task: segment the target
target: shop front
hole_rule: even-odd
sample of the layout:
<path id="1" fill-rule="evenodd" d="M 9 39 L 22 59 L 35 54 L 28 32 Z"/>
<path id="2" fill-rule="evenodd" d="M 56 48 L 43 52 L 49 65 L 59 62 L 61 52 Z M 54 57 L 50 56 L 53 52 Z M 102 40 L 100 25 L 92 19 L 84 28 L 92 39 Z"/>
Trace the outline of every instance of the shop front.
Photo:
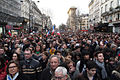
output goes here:
<path id="1" fill-rule="evenodd" d="M 120 33 L 120 23 L 116 23 L 112 24 L 114 25 L 114 32 L 116 33 Z"/>

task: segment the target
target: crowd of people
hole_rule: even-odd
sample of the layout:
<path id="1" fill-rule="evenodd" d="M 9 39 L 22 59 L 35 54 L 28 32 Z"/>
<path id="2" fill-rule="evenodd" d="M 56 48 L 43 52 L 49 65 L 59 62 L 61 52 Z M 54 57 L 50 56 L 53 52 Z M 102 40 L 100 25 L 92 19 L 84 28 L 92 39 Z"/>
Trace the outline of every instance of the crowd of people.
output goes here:
<path id="1" fill-rule="evenodd" d="M 6 34 L 7 35 L 1 35 L 0 42 L 0 80 L 120 80 L 120 34 L 116 33 L 100 33 L 80 32 L 69 32 L 65 31 L 67 32 L 62 32 L 60 36 L 54 33 L 53 35 L 49 34 L 47 37 L 46 34 L 42 32 L 34 32 L 30 33 L 22 32 L 17 35 L 14 35 L 10 36 Z"/>

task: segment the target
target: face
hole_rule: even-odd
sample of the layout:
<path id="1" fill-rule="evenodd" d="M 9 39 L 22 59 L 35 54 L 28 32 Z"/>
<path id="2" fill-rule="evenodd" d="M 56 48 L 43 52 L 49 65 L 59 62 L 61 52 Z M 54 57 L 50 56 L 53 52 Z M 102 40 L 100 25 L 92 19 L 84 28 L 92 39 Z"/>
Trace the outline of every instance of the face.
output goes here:
<path id="1" fill-rule="evenodd" d="M 96 68 L 93 68 L 89 70 L 87 68 L 87 74 L 88 72 L 89 76 L 94 76 L 96 73 Z"/>
<path id="2" fill-rule="evenodd" d="M 52 57 L 50 61 L 50 66 L 52 70 L 54 70 L 58 67 L 59 63 L 58 58 L 56 57 Z"/>
<path id="3" fill-rule="evenodd" d="M 56 56 L 57 54 L 60 59 L 62 57 L 61 54 L 62 53 L 57 53 Z"/>
<path id="4" fill-rule="evenodd" d="M 104 58 L 103 53 L 99 53 L 97 57 L 97 60 L 100 62 L 104 62 Z"/>
<path id="5" fill-rule="evenodd" d="M 71 60 L 72 56 L 71 55 L 67 55 L 66 58 L 66 59 Z"/>
<path id="6" fill-rule="evenodd" d="M 17 60 L 18 59 L 17 54 L 13 54 L 12 58 L 13 60 Z"/>
<path id="7" fill-rule="evenodd" d="M 40 50 L 40 46 L 37 46 L 36 49 L 36 51 L 39 51 Z"/>
<path id="8" fill-rule="evenodd" d="M 42 58 L 44 61 L 47 57 L 45 54 L 42 54 Z"/>
<path id="9" fill-rule="evenodd" d="M 18 68 L 15 63 L 11 63 L 9 66 L 8 70 L 9 72 L 9 74 L 14 75 L 18 72 Z"/>
<path id="10" fill-rule="evenodd" d="M 27 59 L 31 58 L 32 54 L 30 51 L 24 51 L 25 57 Z"/>
<path id="11" fill-rule="evenodd" d="M 89 60 L 90 56 L 89 55 L 85 55 L 84 58 L 85 60 Z"/>
<path id="12" fill-rule="evenodd" d="M 64 76 L 62 73 L 62 72 L 57 73 L 59 72 L 55 72 L 55 80 L 67 80 L 67 76 Z"/>
<path id="13" fill-rule="evenodd" d="M 73 62 L 71 62 L 67 65 L 69 69 L 70 74 L 71 73 L 74 71 L 75 71 L 75 66 L 74 68 Z"/>
<path id="14" fill-rule="evenodd" d="M 4 53 L 4 49 L 0 49 L 0 54 L 3 54 Z"/>

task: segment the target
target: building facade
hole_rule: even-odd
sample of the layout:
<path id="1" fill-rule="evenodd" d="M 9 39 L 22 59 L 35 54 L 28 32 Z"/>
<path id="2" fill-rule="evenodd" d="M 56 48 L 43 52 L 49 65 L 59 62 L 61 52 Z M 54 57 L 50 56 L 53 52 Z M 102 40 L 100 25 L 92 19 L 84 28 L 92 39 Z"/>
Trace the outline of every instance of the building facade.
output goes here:
<path id="1" fill-rule="evenodd" d="M 79 16 L 81 17 L 77 18 L 81 20 L 80 21 L 79 25 L 81 27 L 78 29 L 83 30 L 88 30 L 89 29 L 88 22 L 88 16 L 90 15 L 86 14 L 83 14 Z M 79 21 L 79 20 L 78 20 L 78 21 Z"/>
<path id="2" fill-rule="evenodd" d="M 34 1 L 32 1 L 32 11 L 31 20 L 31 24 L 32 28 L 36 31 L 38 30 L 41 31 L 42 27 L 42 14 L 40 10 L 38 8 Z"/>
<path id="3" fill-rule="evenodd" d="M 78 8 L 72 7 L 68 10 L 68 17 L 69 15 L 67 22 L 67 26 L 70 28 L 74 31 L 77 29 L 76 23 L 77 25 L 76 21 L 77 23 L 76 19 L 77 21 L 76 14 L 76 9 Z"/>
<path id="4" fill-rule="evenodd" d="M 120 25 L 119 27 L 120 23 L 120 0 L 90 0 L 92 1 L 89 3 L 89 12 L 90 16 L 89 17 L 89 25 L 94 27 L 95 29 L 96 27 L 96 30 L 107 32 L 116 32 L 120 33 Z M 95 6 L 97 7 L 94 6 L 96 2 L 97 5 L 97 1 L 98 1 L 98 3 L 99 7 Z M 97 14 L 98 18 L 96 16 Z M 98 15 L 99 13 L 99 17 Z M 99 20 L 96 20 L 97 19 Z"/>
<path id="5" fill-rule="evenodd" d="M 89 27 L 92 31 L 96 26 L 97 28 L 99 21 L 100 23 L 100 0 L 91 0 L 91 2 L 89 4 Z"/>
<path id="6" fill-rule="evenodd" d="M 5 33 L 6 31 L 7 29 L 7 31 L 10 30 L 14 29 L 14 26 L 20 26 L 20 24 L 22 21 L 22 19 L 20 15 L 22 14 L 20 14 L 21 12 L 21 7 L 20 0 L 0 0 L 0 31 L 1 29 L 0 33 Z"/>
<path id="7" fill-rule="evenodd" d="M 21 16 L 23 19 L 22 25 L 24 29 L 24 30 L 28 30 L 29 26 L 30 19 L 29 21 L 30 16 L 29 11 L 30 13 L 30 0 L 23 0 L 19 1 L 21 2 Z"/>

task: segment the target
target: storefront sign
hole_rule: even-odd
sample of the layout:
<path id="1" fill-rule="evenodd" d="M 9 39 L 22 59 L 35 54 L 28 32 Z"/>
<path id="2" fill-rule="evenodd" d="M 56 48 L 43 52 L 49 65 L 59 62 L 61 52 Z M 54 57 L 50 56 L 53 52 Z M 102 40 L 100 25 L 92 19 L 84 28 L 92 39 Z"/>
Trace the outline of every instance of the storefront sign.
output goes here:
<path id="1" fill-rule="evenodd" d="M 13 28 L 13 26 L 7 25 L 6 26 L 6 30 L 12 30 Z"/>

